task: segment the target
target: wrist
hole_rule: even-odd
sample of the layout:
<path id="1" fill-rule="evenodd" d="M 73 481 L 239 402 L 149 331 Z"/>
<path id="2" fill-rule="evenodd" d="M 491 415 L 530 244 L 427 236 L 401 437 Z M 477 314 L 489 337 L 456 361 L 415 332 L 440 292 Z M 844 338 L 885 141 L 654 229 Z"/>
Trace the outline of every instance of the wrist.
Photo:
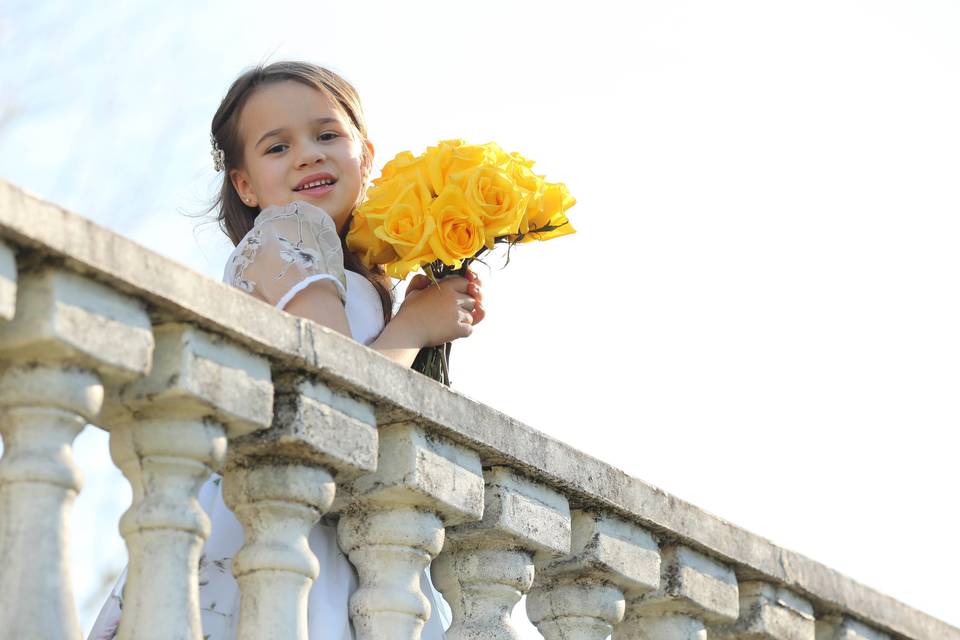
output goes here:
<path id="1" fill-rule="evenodd" d="M 396 345 L 401 345 L 405 348 L 412 348 L 419 349 L 427 345 L 428 338 L 425 334 L 423 324 L 417 320 L 416 315 L 401 305 L 396 314 L 387 324 L 377 341 L 382 339 L 385 344 Z"/>

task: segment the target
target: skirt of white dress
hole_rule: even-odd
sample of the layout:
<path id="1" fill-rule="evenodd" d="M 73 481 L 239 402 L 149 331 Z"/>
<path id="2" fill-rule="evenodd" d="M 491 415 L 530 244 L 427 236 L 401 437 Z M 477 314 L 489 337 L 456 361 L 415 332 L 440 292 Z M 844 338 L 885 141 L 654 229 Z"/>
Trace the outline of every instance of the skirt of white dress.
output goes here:
<path id="1" fill-rule="evenodd" d="M 201 487 L 198 499 L 211 521 L 211 536 L 204 542 L 199 567 L 199 594 L 201 621 L 205 640 L 236 640 L 238 615 L 240 600 L 239 589 L 232 573 L 232 559 L 243 545 L 244 535 L 242 526 L 223 502 L 219 475 L 215 474 Z M 348 599 L 357 587 L 357 577 L 354 569 L 338 546 L 335 525 L 321 521 L 310 530 L 308 542 L 319 563 L 320 572 L 308 595 L 308 636 L 310 640 L 353 640 L 354 636 L 348 614 Z M 425 572 L 421 576 L 421 588 L 431 605 L 431 615 L 421 635 L 423 640 L 439 640 L 444 638 L 444 629 L 450 626 L 450 611 Z M 126 576 L 124 572 L 101 611 L 87 640 L 111 640 L 115 637 L 122 606 L 122 591 Z"/>

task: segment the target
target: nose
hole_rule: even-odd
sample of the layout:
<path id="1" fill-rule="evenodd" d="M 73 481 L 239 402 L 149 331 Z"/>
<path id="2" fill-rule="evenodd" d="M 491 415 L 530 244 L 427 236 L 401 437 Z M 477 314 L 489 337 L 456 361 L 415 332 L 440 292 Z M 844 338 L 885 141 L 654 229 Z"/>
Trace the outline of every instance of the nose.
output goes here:
<path id="1" fill-rule="evenodd" d="M 301 147 L 301 151 L 298 160 L 298 167 L 303 167 L 322 162 L 326 157 L 321 147 L 316 142 L 308 141 L 305 145 Z"/>

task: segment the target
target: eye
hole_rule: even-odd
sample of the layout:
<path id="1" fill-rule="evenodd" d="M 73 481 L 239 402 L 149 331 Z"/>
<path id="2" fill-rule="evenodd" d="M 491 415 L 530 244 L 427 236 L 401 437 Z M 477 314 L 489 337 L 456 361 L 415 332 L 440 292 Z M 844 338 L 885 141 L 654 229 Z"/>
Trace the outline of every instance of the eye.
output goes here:
<path id="1" fill-rule="evenodd" d="M 287 147 L 288 145 L 280 143 L 282 144 L 277 144 L 272 146 L 267 149 L 266 153 L 273 153 L 282 152 L 283 148 Z"/>
<path id="2" fill-rule="evenodd" d="M 338 133 L 331 131 L 327 131 L 322 133 L 317 136 L 319 140 L 324 141 L 330 141 L 340 136 Z"/>

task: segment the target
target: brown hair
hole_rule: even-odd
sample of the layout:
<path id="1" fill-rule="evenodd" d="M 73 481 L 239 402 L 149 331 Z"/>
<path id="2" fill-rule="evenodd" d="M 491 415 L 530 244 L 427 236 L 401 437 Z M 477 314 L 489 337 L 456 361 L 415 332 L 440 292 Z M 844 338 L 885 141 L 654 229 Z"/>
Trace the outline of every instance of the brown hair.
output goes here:
<path id="1" fill-rule="evenodd" d="M 218 211 L 216 219 L 220 227 L 236 246 L 253 227 L 254 221 L 260 211 L 258 207 L 247 206 L 236 191 L 229 176 L 230 170 L 243 167 L 243 143 L 239 131 L 240 114 L 247 100 L 261 86 L 283 81 L 295 81 L 317 90 L 341 108 L 355 129 L 362 142 L 366 142 L 368 136 L 359 96 L 352 85 L 332 71 L 309 63 L 282 60 L 265 66 L 259 65 L 244 72 L 231 85 L 212 120 L 210 131 L 224 155 L 224 174 L 220 192 L 210 209 Z M 389 279 L 381 267 L 367 268 L 346 245 L 345 237 L 353 215 L 351 211 L 340 233 L 345 268 L 361 275 L 373 284 L 381 299 L 384 321 L 390 321 L 393 302 Z M 362 165 L 368 173 L 372 162 L 369 149 L 363 144 Z"/>

